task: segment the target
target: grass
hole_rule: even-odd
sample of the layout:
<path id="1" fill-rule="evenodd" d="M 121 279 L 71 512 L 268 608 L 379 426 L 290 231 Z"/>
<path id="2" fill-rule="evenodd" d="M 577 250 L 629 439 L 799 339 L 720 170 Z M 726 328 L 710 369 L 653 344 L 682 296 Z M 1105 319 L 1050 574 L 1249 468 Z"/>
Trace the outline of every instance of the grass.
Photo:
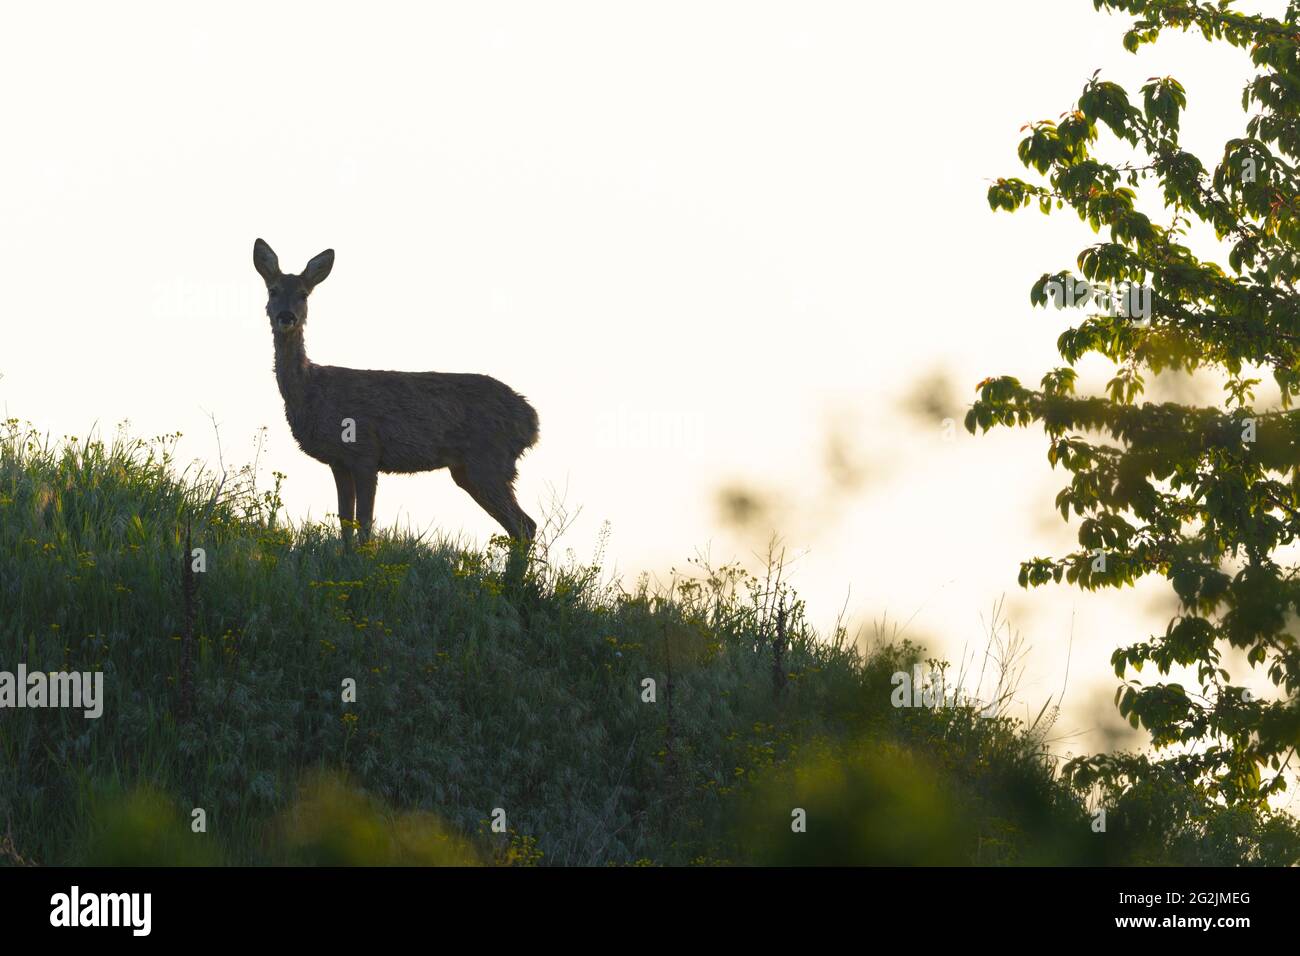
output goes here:
<path id="1" fill-rule="evenodd" d="M 49 865 L 87 863 L 277 863 L 571 865 L 827 863 L 959 864 L 1296 863 L 1300 839 L 1290 818 L 1217 806 L 1184 783 L 1154 794 L 1079 792 L 1065 781 L 1038 733 L 1005 716 L 985 720 L 972 707 L 895 708 L 891 675 L 911 669 L 924 652 L 906 641 L 858 647 L 841 628 L 820 637 L 781 578 L 696 562 L 667 589 L 617 587 L 603 578 L 598 561 L 552 560 L 544 540 L 521 575 L 502 541 L 479 553 L 450 542 L 387 534 L 350 554 L 323 524 L 285 524 L 276 489 L 258 490 L 253 466 L 226 477 L 174 466 L 175 437 L 49 442 L 12 420 L 0 427 L 0 669 L 103 671 L 106 700 L 99 720 L 70 709 L 0 709 L 0 863 Z M 184 584 L 196 547 L 204 551 L 188 612 Z M 1097 810 L 1108 809 L 1106 833 L 1094 832 Z"/>

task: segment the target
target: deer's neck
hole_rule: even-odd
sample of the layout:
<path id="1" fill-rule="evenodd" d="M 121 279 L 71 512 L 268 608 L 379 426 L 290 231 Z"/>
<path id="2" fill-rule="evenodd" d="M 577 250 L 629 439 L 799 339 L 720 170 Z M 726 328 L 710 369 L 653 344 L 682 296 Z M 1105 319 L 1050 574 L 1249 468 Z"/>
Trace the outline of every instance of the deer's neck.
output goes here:
<path id="1" fill-rule="evenodd" d="M 312 365 L 305 352 L 302 329 L 298 328 L 291 333 L 275 335 L 275 370 L 278 386 L 287 406 L 293 407 L 300 405 L 303 401 Z"/>

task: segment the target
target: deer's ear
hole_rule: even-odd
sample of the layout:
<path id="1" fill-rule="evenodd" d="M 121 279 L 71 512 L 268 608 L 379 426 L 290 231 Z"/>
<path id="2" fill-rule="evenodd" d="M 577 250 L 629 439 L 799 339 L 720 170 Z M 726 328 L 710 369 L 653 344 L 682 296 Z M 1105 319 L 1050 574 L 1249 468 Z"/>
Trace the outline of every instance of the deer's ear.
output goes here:
<path id="1" fill-rule="evenodd" d="M 334 262 L 334 253 L 333 249 L 327 249 L 310 260 L 303 272 L 301 277 L 309 289 L 313 288 L 329 276 Z"/>
<path id="2" fill-rule="evenodd" d="M 277 255 L 263 239 L 259 238 L 255 240 L 253 258 L 255 267 L 260 276 L 269 284 L 281 276 Z"/>

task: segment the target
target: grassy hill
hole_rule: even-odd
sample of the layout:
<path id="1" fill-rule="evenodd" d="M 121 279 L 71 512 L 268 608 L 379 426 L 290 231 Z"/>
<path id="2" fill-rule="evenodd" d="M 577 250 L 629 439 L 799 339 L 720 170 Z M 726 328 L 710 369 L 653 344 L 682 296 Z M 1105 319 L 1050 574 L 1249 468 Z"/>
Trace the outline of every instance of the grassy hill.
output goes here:
<path id="1" fill-rule="evenodd" d="M 103 717 L 86 720 L 78 710 L 0 709 L 0 863 L 460 863 L 571 865 L 728 863 L 1049 864 L 1298 862 L 1300 838 L 1292 818 L 1211 805 L 1184 782 L 1124 793 L 1080 793 L 1064 780 L 1038 733 L 1006 717 L 982 719 L 968 707 L 895 708 L 890 677 L 923 657 L 907 642 L 860 650 L 841 633 L 818 637 L 789 589 L 732 568 L 695 567 L 666 594 L 605 584 L 599 567 L 536 553 L 524 572 L 499 543 L 483 553 L 395 534 L 346 555 L 335 530 L 282 522 L 276 491 L 258 491 L 250 468 L 225 479 L 173 466 L 174 439 L 46 442 L 14 420 L 0 427 L 0 669 L 103 671 Z M 1093 810 L 1107 808 L 1107 832 L 1094 833 Z M 192 548 L 203 548 L 204 570 L 190 574 Z M 194 832 L 195 808 L 203 810 L 207 832 Z M 355 681 L 355 702 L 344 701 L 346 681 Z M 801 809 L 807 832 L 791 831 Z"/>

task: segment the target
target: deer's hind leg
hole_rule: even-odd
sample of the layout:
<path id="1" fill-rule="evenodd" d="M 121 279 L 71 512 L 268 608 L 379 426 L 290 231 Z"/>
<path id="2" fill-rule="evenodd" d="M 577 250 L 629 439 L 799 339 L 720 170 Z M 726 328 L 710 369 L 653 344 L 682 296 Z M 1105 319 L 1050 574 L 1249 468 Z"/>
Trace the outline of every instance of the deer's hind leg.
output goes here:
<path id="1" fill-rule="evenodd" d="M 360 526 L 360 539 L 363 544 L 370 539 L 373 520 L 373 513 L 377 484 L 378 470 L 376 466 L 359 465 L 352 468 L 352 476 L 356 487 L 357 519 Z"/>
<path id="2" fill-rule="evenodd" d="M 536 531 L 536 524 L 518 504 L 513 485 L 516 475 L 516 470 L 513 462 L 488 464 L 479 460 L 449 467 L 454 481 L 462 488 L 495 520 L 504 528 L 510 537 L 523 544 L 531 543 Z"/>
<path id="3" fill-rule="evenodd" d="M 356 490 L 351 471 L 347 467 L 336 465 L 330 465 L 336 485 L 338 504 L 338 515 L 340 520 L 341 532 L 345 548 L 351 547 L 352 525 L 354 520 L 356 497 Z"/>

